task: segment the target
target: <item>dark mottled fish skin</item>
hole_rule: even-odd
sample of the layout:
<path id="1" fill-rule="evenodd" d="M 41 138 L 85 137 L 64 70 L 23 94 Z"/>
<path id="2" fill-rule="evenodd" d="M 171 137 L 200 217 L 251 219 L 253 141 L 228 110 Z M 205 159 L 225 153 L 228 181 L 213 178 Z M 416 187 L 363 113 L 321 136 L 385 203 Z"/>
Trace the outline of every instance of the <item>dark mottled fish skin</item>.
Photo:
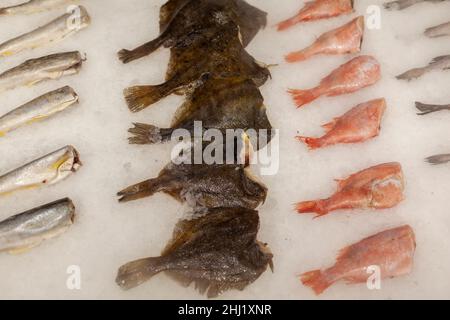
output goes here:
<path id="1" fill-rule="evenodd" d="M 420 115 L 426 115 L 432 113 L 441 111 L 446 110 L 450 110 L 450 104 L 448 105 L 441 105 L 425 104 L 420 102 L 416 102 L 415 104 L 417 109 L 422 112 L 417 114 Z"/>
<path id="2" fill-rule="evenodd" d="M 434 38 L 446 36 L 450 36 L 450 22 L 447 22 L 434 27 L 429 28 L 425 30 L 425 34 L 427 37 Z"/>
<path id="3" fill-rule="evenodd" d="M 402 10 L 412 6 L 419 3 L 425 2 L 440 3 L 438 2 L 449 1 L 447 0 L 397 0 L 399 1 L 394 1 L 388 2 L 384 4 L 384 7 L 389 10 Z"/>
<path id="4" fill-rule="evenodd" d="M 262 85 L 270 78 L 270 72 L 266 67 L 261 65 L 252 57 L 246 52 L 239 40 L 229 28 L 228 32 L 218 34 L 208 42 L 199 41 L 194 44 L 192 43 L 186 47 L 177 47 L 171 49 L 171 58 L 167 75 L 167 81 L 159 85 L 147 86 L 136 86 L 128 88 L 124 90 L 124 95 L 130 111 L 134 112 L 138 112 L 157 102 L 167 96 L 174 93 L 183 94 L 204 83 L 203 79 L 233 77 L 243 77 L 251 80 L 258 86 Z"/>
<path id="5" fill-rule="evenodd" d="M 437 165 L 444 164 L 450 162 L 450 154 L 440 154 L 442 155 L 437 155 L 429 157 L 425 160 L 429 163 L 433 165 Z"/>
<path id="6" fill-rule="evenodd" d="M 240 128 L 247 132 L 256 132 L 255 141 L 251 141 L 254 149 L 258 150 L 265 146 L 272 139 L 272 126 L 267 116 L 262 95 L 254 83 L 250 80 L 235 78 L 226 78 L 224 79 L 210 79 L 203 85 L 196 88 L 183 105 L 178 109 L 170 128 L 159 128 L 152 125 L 138 123 L 128 131 L 134 136 L 129 138 L 130 144 L 151 144 L 165 142 L 171 140 L 173 132 L 178 129 L 187 129 L 193 136 L 195 122 L 201 121 L 203 130 L 216 129 L 226 133 L 227 129 Z"/>
<path id="7" fill-rule="evenodd" d="M 155 39 L 139 47 L 132 50 L 121 50 L 119 53 L 119 58 L 122 62 L 127 63 L 145 56 L 149 55 L 162 46 L 169 48 L 180 43 L 190 41 L 189 38 L 193 35 L 197 37 L 200 36 L 207 40 L 208 34 L 220 32 L 224 30 L 224 26 L 228 20 L 239 27 L 241 39 L 245 48 L 258 32 L 267 25 L 267 14 L 241 0 L 170 0 L 160 9 L 160 26 L 161 34 Z"/>
<path id="8" fill-rule="evenodd" d="M 181 202 L 186 202 L 191 208 L 243 207 L 251 209 L 255 209 L 265 201 L 267 194 L 267 188 L 253 176 L 249 169 L 239 165 L 232 165 L 184 164 L 178 165 L 171 163 L 161 172 L 157 178 L 150 179 L 130 187 L 118 193 L 120 202 L 127 202 L 151 196 L 158 192 L 163 192 L 171 196 Z"/>
<path id="9" fill-rule="evenodd" d="M 446 70 L 450 69 L 450 55 L 446 55 L 444 56 L 440 56 L 433 59 L 428 65 L 424 67 L 416 68 L 410 70 L 396 77 L 397 79 L 411 81 L 411 80 L 419 78 L 425 74 L 432 71 L 439 70 Z"/>
<path id="10" fill-rule="evenodd" d="M 266 245 L 258 242 L 256 238 L 259 227 L 259 217 L 257 211 L 240 208 L 218 208 L 209 210 L 204 216 L 196 219 L 181 221 L 176 227 L 172 239 L 160 257 L 142 259 L 126 264 L 120 268 L 115 282 L 125 290 L 141 285 L 159 272 L 166 271 L 172 277 L 186 286 L 194 283 L 196 287 L 202 294 L 206 293 L 209 298 L 216 297 L 226 290 L 236 289 L 241 290 L 259 278 L 272 264 L 273 257 Z"/>

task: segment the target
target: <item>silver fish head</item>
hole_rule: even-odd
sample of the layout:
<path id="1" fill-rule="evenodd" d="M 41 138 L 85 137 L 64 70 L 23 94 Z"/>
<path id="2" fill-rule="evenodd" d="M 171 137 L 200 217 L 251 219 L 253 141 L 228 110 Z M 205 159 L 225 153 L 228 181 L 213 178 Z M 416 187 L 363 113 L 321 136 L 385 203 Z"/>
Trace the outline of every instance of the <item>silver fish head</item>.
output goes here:
<path id="1" fill-rule="evenodd" d="M 88 13 L 85 7 L 83 6 L 72 6 L 74 7 L 69 7 L 70 11 L 67 15 L 68 16 L 66 21 L 67 27 L 67 28 L 78 31 L 87 27 L 91 24 L 91 18 Z"/>
<path id="2" fill-rule="evenodd" d="M 79 101 L 79 97 L 75 90 L 69 86 L 65 86 L 55 91 L 55 100 L 57 104 L 64 105 L 71 105 L 78 102 Z"/>

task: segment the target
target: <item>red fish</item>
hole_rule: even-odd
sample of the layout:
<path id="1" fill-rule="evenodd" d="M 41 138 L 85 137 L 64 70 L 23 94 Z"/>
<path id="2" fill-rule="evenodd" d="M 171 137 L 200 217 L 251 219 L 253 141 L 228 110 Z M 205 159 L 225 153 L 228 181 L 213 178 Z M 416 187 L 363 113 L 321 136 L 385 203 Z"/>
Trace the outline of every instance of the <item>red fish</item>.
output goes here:
<path id="1" fill-rule="evenodd" d="M 371 56 L 359 56 L 342 65 L 322 80 L 317 87 L 307 90 L 300 90 L 292 89 L 288 91 L 293 97 L 298 108 L 315 100 L 321 96 L 336 96 L 355 92 L 361 89 L 374 84 L 381 79 L 381 67 L 377 60 Z"/>
<path id="2" fill-rule="evenodd" d="M 333 195 L 326 199 L 302 202 L 297 205 L 297 211 L 302 214 L 307 213 L 314 213 L 319 217 L 327 214 L 333 211 L 347 209 L 385 209 L 394 207 L 404 199 L 403 193 L 404 189 L 404 181 L 402 169 L 400 163 L 386 163 L 366 169 L 351 176 L 343 180 L 337 180 L 338 184 L 338 191 Z"/>
<path id="3" fill-rule="evenodd" d="M 328 55 L 334 55 L 358 53 L 361 49 L 364 31 L 364 17 L 361 16 L 338 28 L 323 34 L 310 46 L 300 51 L 291 53 L 285 57 L 286 61 L 291 63 L 305 60 L 315 55 L 323 54 Z"/>
<path id="4" fill-rule="evenodd" d="M 299 136 L 297 138 L 307 144 L 310 149 L 316 149 L 332 145 L 343 143 L 357 143 L 366 141 L 379 135 L 382 117 L 386 108 L 386 103 L 385 99 L 377 99 L 364 103 L 360 104 L 349 111 L 342 116 L 335 119 L 331 122 L 322 126 L 328 131 L 325 135 L 319 138 L 314 138 Z"/>
<path id="5" fill-rule="evenodd" d="M 371 271 L 368 267 L 378 267 L 380 271 L 380 278 L 383 279 L 401 276 L 411 273 L 413 266 L 413 262 L 416 245 L 414 231 L 410 226 L 406 225 L 398 228 L 388 230 L 367 238 L 340 251 L 335 265 L 327 269 L 311 271 L 301 275 L 301 280 L 303 284 L 313 289 L 316 294 L 320 294 L 334 283 L 343 280 L 350 284 L 362 283 L 366 282 L 371 275 Z"/>
<path id="6" fill-rule="evenodd" d="M 317 20 L 330 18 L 345 14 L 353 13 L 353 0 L 315 0 L 306 2 L 305 6 L 299 11 L 297 15 L 278 24 L 278 31 L 284 30 L 298 23 Z"/>

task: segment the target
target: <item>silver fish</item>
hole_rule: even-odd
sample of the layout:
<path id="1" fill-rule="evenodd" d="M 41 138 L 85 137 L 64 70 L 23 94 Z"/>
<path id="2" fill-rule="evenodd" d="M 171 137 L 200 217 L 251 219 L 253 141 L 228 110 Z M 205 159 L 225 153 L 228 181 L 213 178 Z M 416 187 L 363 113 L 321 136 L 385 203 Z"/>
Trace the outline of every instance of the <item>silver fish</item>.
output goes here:
<path id="1" fill-rule="evenodd" d="M 0 252 L 8 252 L 11 254 L 16 254 L 23 253 L 39 245 L 44 241 L 58 236 L 63 233 L 73 224 L 75 216 L 75 207 L 73 203 L 70 199 L 66 198 L 25 212 L 11 217 L 1 222 L 0 223 Z"/>
<path id="2" fill-rule="evenodd" d="M 442 56 L 434 58 L 427 66 L 419 68 L 415 68 L 408 71 L 396 77 L 397 79 L 410 81 L 410 80 L 418 78 L 429 72 L 436 70 L 446 70 L 450 69 L 450 55 L 444 55 L 446 56 Z"/>
<path id="3" fill-rule="evenodd" d="M 23 51 L 32 49 L 47 45 L 51 43 L 56 43 L 70 36 L 87 27 L 90 23 L 90 18 L 85 8 L 81 6 L 78 6 L 71 12 L 61 16 L 47 24 L 32 31 L 0 44 L 0 57 L 7 57 L 19 53 Z"/>
<path id="4" fill-rule="evenodd" d="M 447 22 L 434 27 L 429 28 L 425 30 L 425 35 L 431 38 L 435 38 L 445 36 L 450 36 L 450 22 Z"/>
<path id="5" fill-rule="evenodd" d="M 0 8 L 0 15 L 9 15 L 30 14 L 37 13 L 51 10 L 55 9 L 71 4 L 79 2 L 79 0 L 32 0 L 16 5 L 8 7 Z"/>
<path id="6" fill-rule="evenodd" d="M 46 185 L 53 185 L 63 180 L 78 170 L 82 165 L 80 161 L 78 153 L 74 147 L 70 146 L 65 147 L 31 162 L 0 177 L 0 195 L 8 194 L 20 190 L 39 187 Z"/>
<path id="7" fill-rule="evenodd" d="M 35 59 L 28 60 L 18 66 L 8 70 L 0 74 L 0 92 L 14 89 L 23 86 L 31 86 L 46 80 L 57 79 L 67 75 L 77 74 L 81 68 L 83 61 L 86 60 L 79 52 L 68 52 L 55 54 Z"/>
<path id="8" fill-rule="evenodd" d="M 4 136 L 7 133 L 22 126 L 51 117 L 51 116 L 64 110 L 70 106 L 78 102 L 78 96 L 74 90 L 68 86 L 58 89 L 47 93 L 19 107 L 0 117 L 0 137 Z"/>
<path id="9" fill-rule="evenodd" d="M 434 165 L 444 164 L 445 163 L 450 162 L 450 154 L 440 154 L 442 155 L 437 155 L 430 157 L 427 158 L 426 161 L 431 164 Z"/>
<path id="10" fill-rule="evenodd" d="M 394 1 L 388 2 L 384 4 L 384 7 L 389 10 L 402 10 L 416 4 L 424 2 L 432 2 L 436 3 L 446 1 L 448 0 L 397 0 L 399 1 Z"/>
<path id="11" fill-rule="evenodd" d="M 417 109 L 422 112 L 417 114 L 420 115 L 424 115 L 440 111 L 446 110 L 450 110 L 450 104 L 448 105 L 441 105 L 425 104 L 420 102 L 416 102 L 415 104 Z"/>

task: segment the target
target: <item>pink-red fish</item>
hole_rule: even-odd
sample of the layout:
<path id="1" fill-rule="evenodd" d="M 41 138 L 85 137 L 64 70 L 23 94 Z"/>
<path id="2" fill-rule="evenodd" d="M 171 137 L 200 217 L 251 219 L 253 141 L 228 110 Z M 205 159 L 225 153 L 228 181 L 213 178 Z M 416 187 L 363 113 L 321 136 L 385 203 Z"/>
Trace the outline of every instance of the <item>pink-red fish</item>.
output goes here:
<path id="1" fill-rule="evenodd" d="M 291 53 L 285 57 L 286 61 L 291 63 L 305 60 L 315 55 L 323 54 L 326 55 L 332 55 L 351 54 L 360 52 L 362 44 L 364 31 L 364 17 L 361 16 L 338 28 L 322 34 L 311 46 L 299 51 Z"/>
<path id="2" fill-rule="evenodd" d="M 400 227 L 384 231 L 363 240 L 341 250 L 338 256 L 336 264 L 328 269 L 311 271 L 301 275 L 301 280 L 303 284 L 313 289 L 316 294 L 320 294 L 334 283 L 343 280 L 350 284 L 362 283 L 367 282 L 368 278 L 373 274 L 373 267 L 379 268 L 381 280 L 406 275 L 412 272 L 413 262 L 416 245 L 414 231 L 409 225 Z"/>
<path id="3" fill-rule="evenodd" d="M 326 129 L 327 133 L 323 136 L 319 138 L 315 138 L 299 136 L 297 138 L 307 144 L 310 149 L 316 149 L 332 145 L 343 143 L 357 143 L 366 141 L 379 135 L 382 117 L 386 108 L 386 101 L 382 98 L 363 103 L 358 105 L 340 117 L 336 118 L 331 122 L 321 126 Z"/>
<path id="4" fill-rule="evenodd" d="M 355 92 L 361 89 L 374 84 L 381 79 L 381 67 L 377 60 L 371 56 L 364 55 L 355 58 L 342 65 L 322 80 L 318 86 L 312 89 L 304 90 L 291 89 L 288 91 L 292 96 L 298 108 L 313 101 L 322 96 L 336 96 Z"/>
<path id="5" fill-rule="evenodd" d="M 304 22 L 317 20 L 330 18 L 345 14 L 349 14 L 353 12 L 353 0 L 313 0 L 306 3 L 303 8 L 299 11 L 297 15 L 278 24 L 278 30 L 281 31 L 286 29 L 296 24 Z"/>
<path id="6" fill-rule="evenodd" d="M 346 179 L 342 180 L 337 180 L 338 184 L 338 191 L 333 195 L 326 199 L 302 202 L 297 205 L 297 211 L 302 214 L 307 213 L 314 213 L 319 217 L 327 214 L 333 211 L 347 209 L 385 209 L 394 207 L 404 199 L 403 193 L 404 189 L 404 179 L 402 169 L 400 163 L 385 163 L 364 170 L 352 175 Z"/>

